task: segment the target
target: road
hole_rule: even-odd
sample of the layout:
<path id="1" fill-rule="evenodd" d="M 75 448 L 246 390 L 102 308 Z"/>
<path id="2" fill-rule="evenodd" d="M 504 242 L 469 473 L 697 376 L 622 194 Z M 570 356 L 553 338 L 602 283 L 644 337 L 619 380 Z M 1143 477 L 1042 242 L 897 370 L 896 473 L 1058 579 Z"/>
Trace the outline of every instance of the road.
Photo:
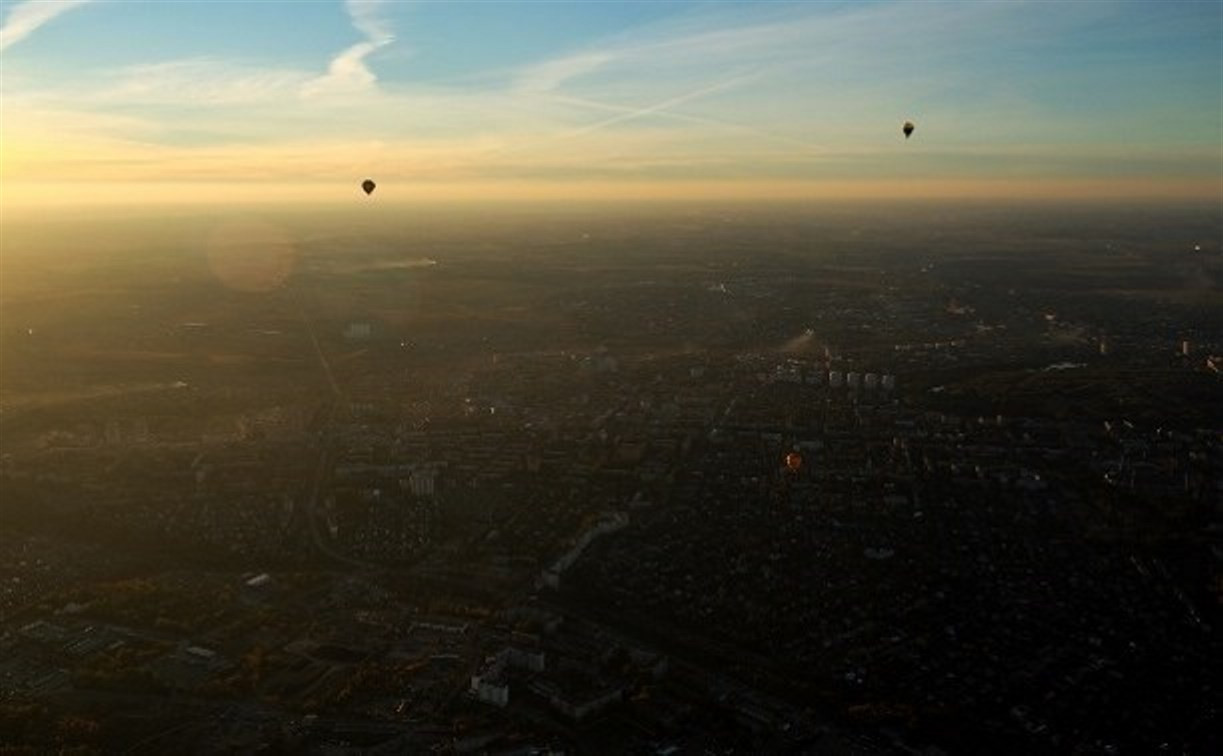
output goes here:
<path id="1" fill-rule="evenodd" d="M 344 554 L 333 547 L 320 529 L 319 501 L 329 482 L 334 466 L 334 453 L 330 441 L 336 413 L 347 407 L 347 401 L 337 382 L 333 371 L 319 340 L 313 323 L 299 300 L 297 305 L 298 313 L 309 335 L 315 356 L 321 371 L 330 390 L 331 396 L 323 408 L 318 425 L 318 457 L 309 495 L 304 511 L 311 539 L 317 551 L 331 559 L 363 570 L 376 570 L 375 566 Z"/>

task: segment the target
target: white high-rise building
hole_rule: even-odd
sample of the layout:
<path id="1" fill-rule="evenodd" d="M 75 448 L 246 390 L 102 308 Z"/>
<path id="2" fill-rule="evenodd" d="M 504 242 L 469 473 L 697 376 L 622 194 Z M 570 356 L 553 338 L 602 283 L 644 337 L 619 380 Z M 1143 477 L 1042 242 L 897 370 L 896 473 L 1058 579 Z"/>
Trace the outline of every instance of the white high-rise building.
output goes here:
<path id="1" fill-rule="evenodd" d="M 409 486 L 413 495 L 421 497 L 434 497 L 436 490 L 436 483 L 437 469 L 431 465 L 417 465 L 410 471 Z"/>
<path id="2" fill-rule="evenodd" d="M 369 340 L 372 335 L 372 325 L 368 322 L 350 322 L 343 332 L 344 339 L 352 341 L 362 341 Z"/>

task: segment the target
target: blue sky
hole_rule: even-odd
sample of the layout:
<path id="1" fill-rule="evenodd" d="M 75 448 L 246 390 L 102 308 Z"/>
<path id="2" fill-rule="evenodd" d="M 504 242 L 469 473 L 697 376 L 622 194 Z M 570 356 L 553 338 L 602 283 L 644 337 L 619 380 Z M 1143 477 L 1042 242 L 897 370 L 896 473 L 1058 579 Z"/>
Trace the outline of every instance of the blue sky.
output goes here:
<path id="1" fill-rule="evenodd" d="M 372 0 L 154 2 L 3 0 L 0 38 L 3 151 L 0 169 L 8 182 L 328 183 L 354 173 L 373 172 L 395 184 L 543 185 L 672 186 L 687 192 L 738 182 L 749 195 L 769 187 L 819 185 L 832 193 L 851 184 L 901 192 L 913 187 L 1023 186 L 1025 192 L 1119 192 L 1218 196 L 1223 178 L 1223 2 L 1085 0 L 806 2 L 399 2 Z M 898 135 L 906 117 L 919 123 L 910 143 Z"/>

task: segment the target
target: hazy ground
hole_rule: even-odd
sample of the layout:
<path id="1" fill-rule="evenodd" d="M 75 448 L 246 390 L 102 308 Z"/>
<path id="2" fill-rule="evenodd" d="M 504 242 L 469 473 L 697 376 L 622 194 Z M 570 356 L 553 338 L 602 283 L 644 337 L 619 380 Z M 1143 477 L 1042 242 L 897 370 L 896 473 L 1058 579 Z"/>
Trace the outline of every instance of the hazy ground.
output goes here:
<path id="1" fill-rule="evenodd" d="M 325 746 L 340 735 L 296 726 L 309 713 L 448 743 L 455 724 L 588 746 L 615 736 L 642 748 L 641 721 L 669 738 L 709 735 L 709 745 L 767 752 L 782 735 L 722 721 L 726 685 L 779 701 L 787 722 L 826 723 L 962 752 L 1026 752 L 1051 743 L 1107 754 L 1111 742 L 1217 743 L 1210 689 L 1218 572 L 1211 550 L 1223 409 L 1223 217 L 1217 207 L 989 205 L 414 207 L 365 202 L 353 206 L 116 214 L 67 213 L 4 220 L 0 266 L 0 635 L 0 672 L 27 686 L 9 699 L 0 684 L 0 739 L 36 747 L 126 747 L 190 727 L 204 752 L 256 746 L 259 737 Z M 531 702 L 496 711 L 461 696 L 479 660 L 505 646 L 503 610 L 524 604 L 567 614 L 586 648 L 620 631 L 673 657 L 677 671 L 610 715 L 579 727 Z M 589 549 L 559 592 L 539 591 L 534 579 L 601 517 L 629 510 L 633 524 Z M 399 632 L 423 613 L 473 624 L 455 647 L 408 643 Z M 832 390 L 827 371 L 898 375 L 896 392 Z M 416 463 L 439 464 L 438 496 L 410 492 Z M 180 660 L 187 645 L 204 643 L 220 654 L 213 672 Z M 798 477 L 781 472 L 782 446 L 802 442 L 809 461 Z M 118 653 L 76 645 L 97 627 L 124 641 Z M 675 708 L 696 718 L 656 723 L 651 691 Z M 261 570 L 275 574 L 271 594 L 250 594 L 245 581 Z M 337 647 L 336 658 L 301 660 L 310 644 Z M 1064 672 L 1091 684 L 1065 688 Z"/>
<path id="2" fill-rule="evenodd" d="M 1051 334 L 1020 334 L 1073 344 L 1137 329 L 1165 333 L 1168 344 L 1218 336 L 1223 260 L 1218 212 L 1207 208 L 929 206 L 753 207 L 451 208 L 447 209 L 371 205 L 345 209 L 218 211 L 123 217 L 60 215 L 6 222 L 0 264 L 0 422 L 13 433 L 29 411 L 92 414 L 128 397 L 149 404 L 205 401 L 190 414 L 269 400 L 297 402 L 320 386 L 309 329 L 313 327 L 344 382 L 393 365 L 415 371 L 418 388 L 485 361 L 494 353 L 607 347 L 641 354 L 699 350 L 753 351 L 778 348 L 813 328 L 812 343 L 845 352 L 868 344 L 921 339 L 920 326 L 906 334 L 903 320 L 869 333 L 847 319 L 815 319 L 831 302 L 873 303 L 882 310 L 905 298 L 970 298 L 975 315 L 992 324 L 1012 322 L 1020 309 L 1051 312 L 1064 327 Z M 372 323 L 380 353 L 373 358 L 341 335 L 350 322 Z"/>

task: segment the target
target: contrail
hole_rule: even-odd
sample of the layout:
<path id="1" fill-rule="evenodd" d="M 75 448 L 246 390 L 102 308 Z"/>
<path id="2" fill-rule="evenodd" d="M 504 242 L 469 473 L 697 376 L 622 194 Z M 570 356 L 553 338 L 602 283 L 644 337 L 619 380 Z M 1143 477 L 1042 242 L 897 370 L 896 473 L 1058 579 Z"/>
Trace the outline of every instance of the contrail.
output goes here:
<path id="1" fill-rule="evenodd" d="M 548 141 L 570 139 L 597 131 L 612 125 L 654 115 L 663 115 L 681 118 L 686 117 L 668 111 L 673 107 L 732 87 L 749 80 L 758 78 L 759 74 L 740 74 L 681 95 L 675 96 L 649 106 L 638 108 L 624 106 L 604 105 L 574 99 L 571 104 L 581 104 L 585 106 L 618 111 L 617 115 L 547 137 Z M 491 148 L 482 153 L 487 155 L 513 153 L 528 149 L 539 143 L 540 138 L 513 145 Z M 570 98 L 552 97 L 556 101 L 564 101 Z"/>
<path id="2" fill-rule="evenodd" d="M 716 126 L 738 130 L 802 149 L 815 154 L 827 154 L 826 149 L 793 137 L 759 128 L 748 124 L 669 110 L 657 110 L 649 113 L 683 121 Z M 575 105 L 592 109 L 622 113 L 626 115 L 637 114 L 642 110 L 630 107 L 580 98 L 553 95 L 552 100 L 565 104 Z"/>
<path id="3" fill-rule="evenodd" d="M 586 134 L 616 124 L 651 115 L 662 114 L 671 115 L 667 111 L 674 106 L 727 89 L 751 79 L 758 78 L 756 74 L 743 74 L 721 81 L 682 95 L 676 96 L 650 106 L 629 110 L 603 120 L 584 126 L 561 135 L 561 138 L 569 138 Z"/>

